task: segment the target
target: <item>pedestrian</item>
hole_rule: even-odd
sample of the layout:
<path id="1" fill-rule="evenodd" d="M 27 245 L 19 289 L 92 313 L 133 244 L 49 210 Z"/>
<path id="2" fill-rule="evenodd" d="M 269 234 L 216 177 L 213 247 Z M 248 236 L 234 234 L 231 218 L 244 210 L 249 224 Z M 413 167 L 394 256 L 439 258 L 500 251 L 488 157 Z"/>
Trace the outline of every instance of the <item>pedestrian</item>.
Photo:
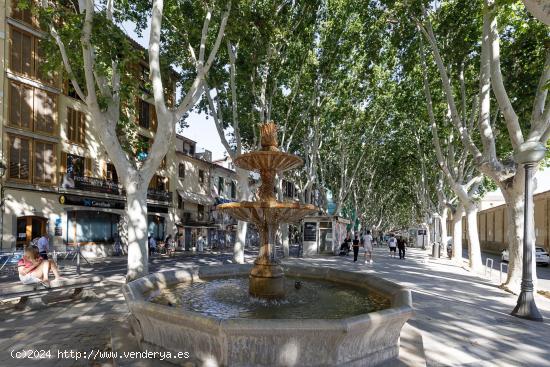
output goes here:
<path id="1" fill-rule="evenodd" d="M 167 253 L 170 257 L 174 256 L 176 248 L 176 244 L 174 239 L 173 239 L 171 234 L 166 237 L 165 242 Z"/>
<path id="2" fill-rule="evenodd" d="M 405 240 L 401 237 L 400 237 L 397 242 L 397 244 L 399 252 L 399 258 L 401 259 L 405 259 Z"/>
<path id="3" fill-rule="evenodd" d="M 150 234 L 148 238 L 149 256 L 152 256 L 156 251 L 157 244 L 155 238 L 151 235 Z"/>
<path id="4" fill-rule="evenodd" d="M 360 241 L 359 240 L 359 236 L 356 234 L 355 234 L 353 242 L 353 244 L 354 262 L 356 262 L 358 258 L 359 248 Z"/>
<path id="5" fill-rule="evenodd" d="M 38 239 L 37 244 L 39 255 L 42 259 L 46 260 L 48 259 L 49 243 L 48 237 L 46 232 L 43 232 L 41 237 Z"/>
<path id="6" fill-rule="evenodd" d="M 390 234 L 390 239 L 389 237 L 388 243 L 390 251 L 390 257 L 395 257 L 396 255 L 397 241 L 396 237 L 392 234 Z"/>
<path id="7" fill-rule="evenodd" d="M 363 244 L 365 251 L 365 263 L 369 262 L 368 263 L 372 264 L 373 262 L 373 257 L 372 252 L 373 254 L 373 238 L 370 233 L 370 230 L 367 230 L 363 237 Z M 368 260 L 367 259 L 368 256 Z"/>
<path id="8" fill-rule="evenodd" d="M 51 271 L 54 275 L 56 281 L 63 280 L 58 270 L 57 266 L 53 260 L 45 260 L 40 256 L 38 246 L 32 245 L 25 248 L 23 257 L 19 261 L 17 265 L 20 281 L 24 284 L 42 283 L 44 286 L 49 287 L 49 272 Z"/>
<path id="9" fill-rule="evenodd" d="M 121 256 L 122 254 L 122 248 L 120 236 L 117 234 L 115 234 L 114 251 L 114 256 Z"/>

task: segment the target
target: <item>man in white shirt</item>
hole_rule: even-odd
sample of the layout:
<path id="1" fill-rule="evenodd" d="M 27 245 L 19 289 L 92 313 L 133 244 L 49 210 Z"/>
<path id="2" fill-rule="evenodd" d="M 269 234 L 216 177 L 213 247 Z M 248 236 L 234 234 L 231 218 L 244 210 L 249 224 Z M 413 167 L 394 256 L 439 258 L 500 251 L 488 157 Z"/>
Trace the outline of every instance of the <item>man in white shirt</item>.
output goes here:
<path id="1" fill-rule="evenodd" d="M 390 234 L 390 239 L 389 237 L 388 243 L 390 250 L 390 257 L 394 257 L 396 256 L 397 240 L 394 235 L 395 234 Z"/>
<path id="2" fill-rule="evenodd" d="M 37 242 L 37 246 L 39 251 L 39 256 L 45 260 L 49 259 L 47 254 L 49 250 L 49 242 L 48 237 L 46 233 L 43 233 L 41 237 L 40 237 Z"/>
<path id="3" fill-rule="evenodd" d="M 363 238 L 363 244 L 365 251 L 365 263 L 369 262 L 368 263 L 372 264 L 373 262 L 372 254 L 373 250 L 373 238 L 370 233 L 370 230 L 367 230 L 365 235 L 364 233 Z M 367 259 L 368 256 L 368 260 Z"/>

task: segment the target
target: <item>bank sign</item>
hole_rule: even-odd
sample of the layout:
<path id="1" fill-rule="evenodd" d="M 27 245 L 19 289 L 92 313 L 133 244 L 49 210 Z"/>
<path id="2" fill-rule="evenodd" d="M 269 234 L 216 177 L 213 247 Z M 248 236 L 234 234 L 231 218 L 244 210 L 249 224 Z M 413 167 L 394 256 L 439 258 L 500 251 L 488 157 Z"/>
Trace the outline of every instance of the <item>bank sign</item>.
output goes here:
<path id="1" fill-rule="evenodd" d="M 119 209 L 124 209 L 126 203 L 119 201 L 109 200 L 85 197 L 81 197 L 69 195 L 63 195 L 59 197 L 59 202 L 64 205 L 74 205 L 81 206 L 102 208 Z"/>

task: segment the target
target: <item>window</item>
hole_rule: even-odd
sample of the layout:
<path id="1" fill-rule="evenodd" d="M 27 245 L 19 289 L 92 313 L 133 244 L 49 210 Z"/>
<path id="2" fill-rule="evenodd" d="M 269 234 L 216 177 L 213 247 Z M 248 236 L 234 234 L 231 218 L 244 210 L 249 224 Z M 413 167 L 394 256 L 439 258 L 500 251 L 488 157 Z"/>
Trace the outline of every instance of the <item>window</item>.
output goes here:
<path id="1" fill-rule="evenodd" d="M 150 182 L 149 187 L 149 189 L 153 189 L 159 191 L 169 191 L 169 185 L 168 178 L 159 176 L 158 175 L 154 175 Z"/>
<path id="2" fill-rule="evenodd" d="M 236 185 L 234 181 L 232 181 L 230 185 L 231 198 L 234 199 L 236 198 Z"/>
<path id="3" fill-rule="evenodd" d="M 85 144 L 86 123 L 85 114 L 82 112 L 75 110 L 71 108 L 67 108 L 67 136 L 69 141 L 76 144 Z"/>
<path id="4" fill-rule="evenodd" d="M 20 30 L 14 27 L 10 27 L 10 50 L 9 63 L 10 71 L 27 77 L 36 78 L 45 83 L 50 84 L 55 84 L 55 77 L 54 73 L 43 70 L 44 64 L 42 60 L 46 57 L 40 45 L 41 39 L 29 33 Z"/>
<path id="5" fill-rule="evenodd" d="M 14 72 L 28 76 L 33 76 L 33 52 L 34 44 L 32 35 L 18 30 L 12 27 L 11 26 L 10 51 L 10 69 Z"/>
<path id="6" fill-rule="evenodd" d="M 38 88 L 34 88 L 18 82 L 10 81 L 9 98 L 9 125 L 28 130 L 53 135 L 56 130 L 56 113 L 57 95 Z"/>
<path id="7" fill-rule="evenodd" d="M 200 184 L 204 184 L 205 182 L 205 172 L 203 170 L 199 170 L 198 175 L 198 180 Z"/>
<path id="8" fill-rule="evenodd" d="M 68 243 L 74 243 L 76 234 L 76 241 L 81 242 L 92 242 L 97 243 L 112 242 L 115 236 L 118 232 L 118 224 L 120 219 L 120 215 L 98 211 L 69 211 L 67 214 L 67 236 L 66 238 Z"/>
<path id="9" fill-rule="evenodd" d="M 32 14 L 31 7 L 29 6 L 28 5 L 26 9 L 22 9 L 18 8 L 19 0 L 13 0 L 12 3 L 12 12 L 11 16 L 15 19 L 17 19 L 21 21 L 30 25 L 35 25 L 36 22 Z"/>
<path id="10" fill-rule="evenodd" d="M 183 209 L 184 207 L 184 205 L 182 197 L 179 194 L 178 197 L 178 209 Z"/>
<path id="11" fill-rule="evenodd" d="M 199 204 L 200 205 L 197 205 L 198 216 L 198 220 L 204 220 L 204 206 Z"/>
<path id="12" fill-rule="evenodd" d="M 178 170 L 178 174 L 179 178 L 185 178 L 185 164 L 183 163 L 179 163 Z"/>
<path id="13" fill-rule="evenodd" d="M 54 143 L 46 142 L 35 140 L 34 158 L 34 183 L 40 183 L 51 184 L 55 183 L 56 174 L 56 147 Z"/>
<path id="14" fill-rule="evenodd" d="M 9 178 L 19 180 L 30 181 L 30 170 L 31 148 L 31 139 L 23 137 L 10 135 L 9 138 L 10 147 L 9 154 Z"/>
<path id="15" fill-rule="evenodd" d="M 11 81 L 10 80 L 9 99 L 10 112 L 9 115 L 9 125 L 29 130 L 32 129 L 33 103 L 33 88 L 29 86 Z"/>
<path id="16" fill-rule="evenodd" d="M 110 180 L 114 182 L 118 182 L 118 176 L 115 168 L 113 164 L 111 163 L 107 163 L 106 166 L 106 179 Z"/>
<path id="17" fill-rule="evenodd" d="M 80 156 L 71 154 L 66 154 L 66 172 L 71 178 L 77 177 L 81 177 L 85 176 L 85 171 L 86 159 Z"/>
<path id="18" fill-rule="evenodd" d="M 56 97 L 55 95 L 44 90 L 35 88 L 34 91 L 34 130 L 37 132 L 41 132 L 49 134 L 53 134 L 55 130 L 55 120 L 56 102 L 55 104 Z"/>
<path id="19" fill-rule="evenodd" d="M 223 177 L 219 177 L 218 180 L 218 195 L 222 195 L 224 191 L 224 179 Z"/>
<path id="20" fill-rule="evenodd" d="M 150 125 L 150 116 L 149 103 L 146 102 L 140 99 L 139 102 L 139 116 L 138 123 L 139 121 L 139 126 L 144 128 L 149 129 Z"/>

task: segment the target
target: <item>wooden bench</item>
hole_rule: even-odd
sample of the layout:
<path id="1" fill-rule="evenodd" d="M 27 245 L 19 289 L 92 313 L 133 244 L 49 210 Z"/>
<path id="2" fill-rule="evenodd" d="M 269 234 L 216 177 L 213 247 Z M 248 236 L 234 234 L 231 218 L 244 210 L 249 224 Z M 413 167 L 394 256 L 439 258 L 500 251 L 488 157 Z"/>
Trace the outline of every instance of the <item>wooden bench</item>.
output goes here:
<path id="1" fill-rule="evenodd" d="M 50 281 L 50 287 L 46 287 L 40 283 L 26 285 L 20 284 L 4 287 L 0 287 L 0 301 L 17 298 L 20 300 L 15 307 L 21 309 L 27 307 L 34 309 L 42 308 L 47 306 L 47 301 L 44 296 L 48 296 L 52 294 L 70 290 L 74 291 L 69 297 L 73 299 L 84 298 L 91 298 L 96 295 L 89 289 L 95 286 L 103 280 L 103 276 L 94 276 L 92 277 L 82 277 L 71 279 L 67 279 L 59 281 Z"/>

